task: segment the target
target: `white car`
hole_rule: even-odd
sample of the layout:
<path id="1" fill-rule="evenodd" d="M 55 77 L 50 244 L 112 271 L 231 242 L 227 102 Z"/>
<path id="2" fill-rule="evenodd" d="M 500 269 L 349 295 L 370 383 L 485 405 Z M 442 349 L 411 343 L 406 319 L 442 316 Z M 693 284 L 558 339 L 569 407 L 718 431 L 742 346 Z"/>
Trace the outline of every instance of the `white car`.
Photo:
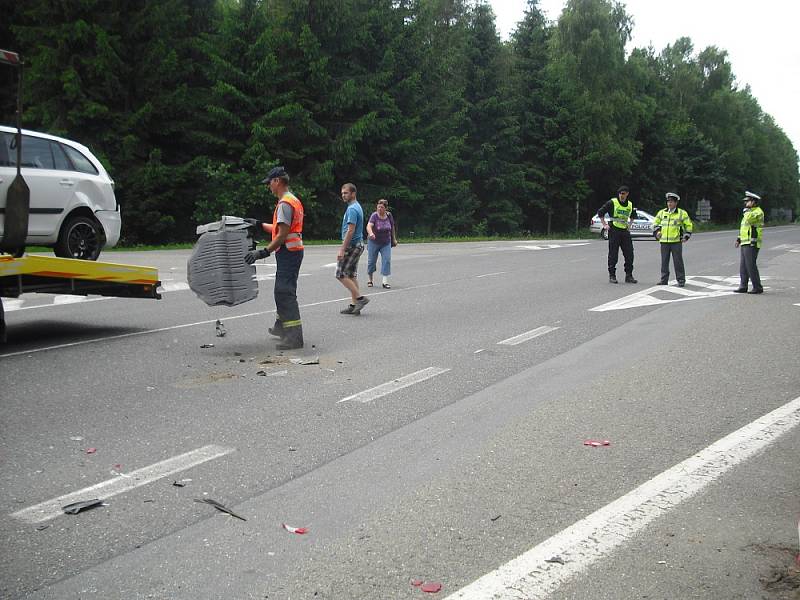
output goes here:
<path id="1" fill-rule="evenodd" d="M 121 228 L 121 213 L 114 194 L 114 183 L 98 159 L 84 146 L 74 141 L 34 131 L 23 130 L 21 173 L 30 191 L 30 205 L 27 245 L 51 246 L 58 257 L 96 260 L 104 247 L 113 247 L 119 240 Z M 5 207 L 8 189 L 16 174 L 17 149 L 15 128 L 0 125 L 0 235 L 4 228 Z"/>
<path id="2" fill-rule="evenodd" d="M 630 232 L 632 237 L 653 237 L 653 224 L 655 217 L 649 213 L 640 209 L 636 209 L 638 219 L 634 219 L 630 225 Z M 608 240 L 608 232 L 602 227 L 602 223 L 599 217 L 595 214 L 592 218 L 590 225 L 590 231 L 601 236 L 603 240 Z M 610 216 L 606 213 L 606 221 L 610 224 Z"/>

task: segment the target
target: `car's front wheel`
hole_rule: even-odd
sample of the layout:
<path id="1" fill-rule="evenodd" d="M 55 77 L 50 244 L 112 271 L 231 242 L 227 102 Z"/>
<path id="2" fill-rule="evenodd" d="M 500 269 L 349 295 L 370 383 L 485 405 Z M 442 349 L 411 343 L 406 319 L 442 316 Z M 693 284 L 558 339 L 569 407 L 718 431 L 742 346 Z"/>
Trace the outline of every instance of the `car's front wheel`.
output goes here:
<path id="1" fill-rule="evenodd" d="M 75 216 L 66 220 L 61 229 L 58 240 L 54 248 L 56 256 L 64 258 L 70 258 L 86 260 L 97 260 L 101 251 L 103 235 L 101 227 L 97 221 L 85 216 Z"/>

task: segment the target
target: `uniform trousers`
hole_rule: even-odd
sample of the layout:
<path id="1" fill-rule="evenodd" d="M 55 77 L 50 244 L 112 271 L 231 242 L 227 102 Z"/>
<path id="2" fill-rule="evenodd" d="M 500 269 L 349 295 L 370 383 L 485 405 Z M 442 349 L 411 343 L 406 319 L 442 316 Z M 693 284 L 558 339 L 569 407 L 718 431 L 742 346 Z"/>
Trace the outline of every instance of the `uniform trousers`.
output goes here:
<path id="1" fill-rule="evenodd" d="M 609 234 L 608 243 L 609 247 L 608 254 L 608 270 L 610 275 L 616 275 L 616 267 L 619 256 L 619 251 L 621 248 L 624 258 L 624 269 L 626 276 L 631 276 L 633 272 L 634 254 L 632 239 L 629 231 L 625 229 L 621 229 L 612 225 L 609 229 Z"/>
<path id="2" fill-rule="evenodd" d="M 670 270 L 669 268 L 670 256 L 672 256 L 677 281 L 681 284 L 685 283 L 685 275 L 684 262 L 682 256 L 682 242 L 660 242 L 661 258 L 661 283 L 665 284 L 669 281 Z"/>
<path id="3" fill-rule="evenodd" d="M 276 306 L 276 328 L 288 337 L 294 333 L 298 333 L 302 338 L 302 332 L 299 307 L 296 292 L 299 273 L 305 251 L 289 251 L 284 245 L 275 254 L 277 268 L 274 287 L 274 298 Z"/>
<path id="4" fill-rule="evenodd" d="M 759 252 L 759 248 L 749 244 L 740 246 L 740 289 L 747 289 L 748 285 L 748 278 L 752 285 L 752 290 L 763 290 L 757 263 L 757 259 Z"/>

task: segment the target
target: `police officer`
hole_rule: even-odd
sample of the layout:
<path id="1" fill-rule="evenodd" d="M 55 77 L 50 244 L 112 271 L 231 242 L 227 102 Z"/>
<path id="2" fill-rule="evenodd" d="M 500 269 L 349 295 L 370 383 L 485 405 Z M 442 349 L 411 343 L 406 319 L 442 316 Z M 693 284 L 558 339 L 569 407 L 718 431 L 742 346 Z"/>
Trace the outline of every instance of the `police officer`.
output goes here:
<path id="1" fill-rule="evenodd" d="M 624 260 L 625 282 L 630 283 L 638 283 L 633 276 L 634 253 L 632 240 L 629 229 L 630 220 L 637 218 L 636 210 L 628 199 L 629 191 L 628 186 L 621 186 L 618 190 L 617 197 L 612 198 L 599 209 L 597 214 L 601 221 L 603 226 L 608 232 L 608 270 L 610 283 L 617 284 L 616 271 L 620 248 L 622 249 Z M 606 214 L 611 215 L 611 224 L 607 223 L 605 218 Z"/>
<path id="2" fill-rule="evenodd" d="M 740 249 L 740 287 L 734 291 L 738 293 L 748 293 L 748 279 L 752 285 L 751 294 L 762 294 L 763 290 L 757 265 L 757 256 L 762 245 L 764 218 L 764 213 L 759 205 L 761 197 L 746 190 L 744 200 L 745 206 L 738 236 L 734 246 Z"/>
<path id="3" fill-rule="evenodd" d="M 685 287 L 685 272 L 682 254 L 682 244 L 690 239 L 693 229 L 693 224 L 687 212 L 677 206 L 680 199 L 679 194 L 669 191 L 666 195 L 667 208 L 661 210 L 656 214 L 654 222 L 654 237 L 660 241 L 661 261 L 661 277 L 658 285 L 667 285 L 669 278 L 669 266 L 670 256 L 672 256 L 678 287 Z"/>
<path id="4" fill-rule="evenodd" d="M 252 264 L 257 260 L 268 257 L 271 253 L 275 254 L 277 268 L 274 287 L 274 296 L 276 307 L 276 320 L 274 326 L 267 331 L 271 334 L 282 339 L 277 345 L 278 350 L 302 348 L 304 344 L 301 320 L 296 294 L 298 277 L 304 254 L 302 236 L 304 212 L 301 202 L 289 189 L 289 176 L 283 166 L 272 168 L 262 183 L 267 183 L 271 192 L 278 200 L 274 211 L 272 223 L 263 223 L 252 220 L 247 220 L 271 235 L 271 240 L 265 249 L 249 251 L 245 258 L 246 263 Z"/>

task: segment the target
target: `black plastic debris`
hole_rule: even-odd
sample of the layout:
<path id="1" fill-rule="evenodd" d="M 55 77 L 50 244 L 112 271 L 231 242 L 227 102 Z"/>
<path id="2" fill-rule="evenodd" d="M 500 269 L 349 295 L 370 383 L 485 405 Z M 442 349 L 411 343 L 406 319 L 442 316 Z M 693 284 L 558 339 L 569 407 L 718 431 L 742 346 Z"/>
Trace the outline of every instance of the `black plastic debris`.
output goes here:
<path id="1" fill-rule="evenodd" d="M 246 519 L 235 513 L 226 507 L 222 504 L 212 499 L 194 499 L 195 502 L 208 504 L 220 511 L 230 515 L 236 518 L 241 520 L 246 521 Z"/>
<path id="2" fill-rule="evenodd" d="M 545 560 L 545 562 L 550 563 L 554 563 L 564 565 L 565 563 L 564 559 L 559 556 L 555 556 Z"/>
<path id="3" fill-rule="evenodd" d="M 46 529 L 50 527 L 50 524 L 43 524 L 45 525 L 40 525 L 36 527 L 37 532 L 38 531 L 41 531 Z"/>
<path id="4" fill-rule="evenodd" d="M 497 515 L 495 516 L 490 518 L 491 521 L 494 522 L 501 518 L 502 515 Z"/>
<path id="5" fill-rule="evenodd" d="M 221 321 L 222 320 L 217 319 L 215 324 L 216 336 L 219 337 L 224 337 L 227 333 L 226 329 Z"/>
<path id="6" fill-rule="evenodd" d="M 72 503 L 62 507 L 62 510 L 67 514 L 77 514 L 82 511 L 90 509 L 102 505 L 103 501 L 99 499 L 94 499 L 90 500 Z"/>
<path id="7" fill-rule="evenodd" d="M 200 347 L 201 349 L 212 348 L 216 346 L 213 344 L 204 344 L 200 345 Z"/>
<path id="8" fill-rule="evenodd" d="M 185 487 L 185 483 L 179 482 L 176 479 L 174 482 L 173 480 L 172 486 L 177 487 Z"/>

